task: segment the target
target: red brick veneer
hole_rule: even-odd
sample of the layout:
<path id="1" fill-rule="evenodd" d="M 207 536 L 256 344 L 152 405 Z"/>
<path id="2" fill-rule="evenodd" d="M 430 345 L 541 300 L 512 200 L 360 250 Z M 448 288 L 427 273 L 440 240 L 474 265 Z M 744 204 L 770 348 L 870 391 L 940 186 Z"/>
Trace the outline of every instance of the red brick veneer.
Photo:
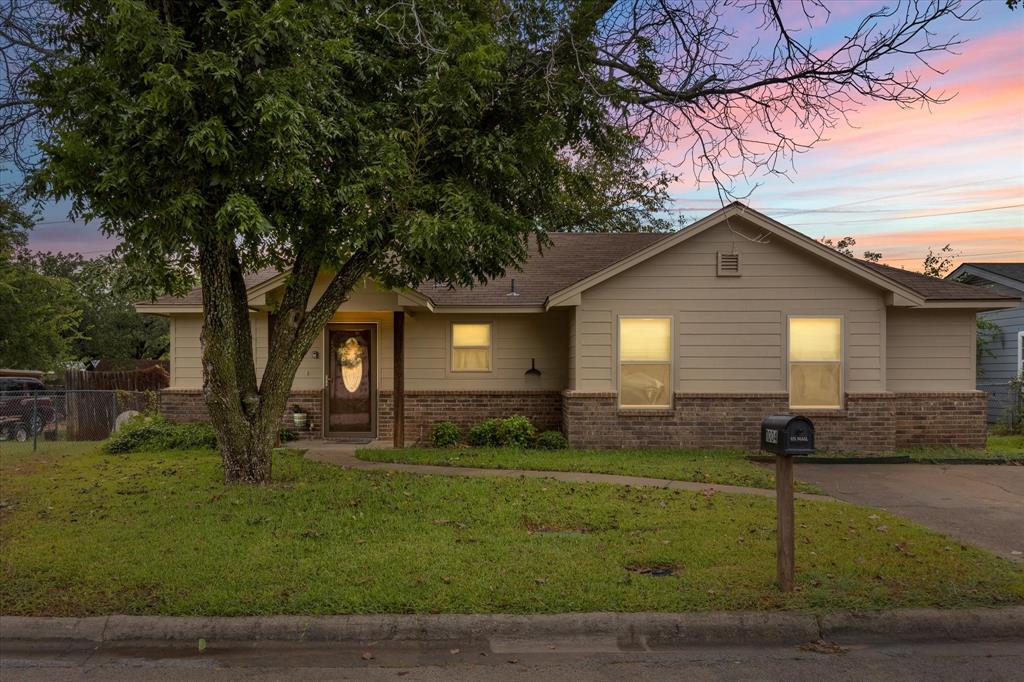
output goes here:
<path id="1" fill-rule="evenodd" d="M 786 393 L 748 394 L 676 394 L 673 408 L 654 411 L 618 409 L 615 393 L 582 394 L 563 392 L 563 429 L 573 447 L 673 447 L 758 449 L 760 422 L 766 415 L 791 413 Z M 816 446 L 821 450 L 873 453 L 887 453 L 902 445 L 951 444 L 963 446 L 983 446 L 985 441 L 985 394 L 977 392 L 960 393 L 896 394 L 847 394 L 845 409 L 837 412 L 798 411 L 814 421 L 816 432 Z"/>
<path id="2" fill-rule="evenodd" d="M 895 429 L 895 443 L 897 447 L 920 445 L 953 445 L 961 447 L 986 447 L 987 427 L 985 416 L 987 404 L 987 393 L 980 391 L 953 393 L 903 393 L 894 395 Z"/>
<path id="3" fill-rule="evenodd" d="M 428 441 L 430 430 L 434 424 L 441 421 L 450 421 L 455 423 L 464 431 L 488 418 L 510 416 L 515 414 L 528 416 L 539 431 L 560 430 L 562 426 L 562 400 L 560 391 L 405 391 L 405 435 L 408 440 L 423 442 Z M 378 435 L 382 438 L 391 437 L 393 420 L 393 392 L 382 389 L 379 393 L 378 406 Z"/>
<path id="4" fill-rule="evenodd" d="M 433 424 L 442 421 L 452 421 L 465 431 L 487 418 L 520 414 L 529 417 L 539 431 L 560 429 L 562 424 L 562 399 L 559 391 L 407 391 L 405 395 L 406 438 L 418 442 L 426 442 Z M 170 420 L 181 422 L 208 420 L 208 413 L 200 390 L 166 389 L 160 392 L 160 413 Z M 294 431 L 291 412 L 292 404 L 299 404 L 307 410 L 312 427 L 311 431 L 296 434 L 302 438 L 320 438 L 323 432 L 321 391 L 292 391 L 281 424 Z M 379 438 L 391 438 L 393 431 L 393 392 L 381 389 L 378 393 L 377 430 Z"/>
<path id="5" fill-rule="evenodd" d="M 424 443 L 436 421 L 452 421 L 465 430 L 487 418 L 522 414 L 528 416 L 540 430 L 562 430 L 574 447 L 673 447 L 758 449 L 760 421 L 767 415 L 790 413 L 786 393 L 742 394 L 676 394 L 673 410 L 619 410 L 614 393 L 587 394 L 551 391 L 407 391 L 406 396 L 406 434 L 408 439 Z M 954 445 L 964 447 L 984 447 L 986 436 L 985 408 L 987 395 L 982 392 L 958 392 L 954 393 L 848 394 L 845 408 L 838 412 L 800 411 L 815 423 L 817 448 L 827 450 L 886 454 L 898 447 L 921 445 Z M 160 413 L 169 419 L 182 422 L 208 419 L 200 390 L 167 389 L 160 392 Z M 281 425 L 294 430 L 290 406 L 300 403 L 309 413 L 313 430 L 296 435 L 320 438 L 322 425 L 321 391 L 292 391 Z M 378 438 L 389 438 L 393 430 L 393 392 L 381 390 L 378 401 Z"/>
<path id="6" fill-rule="evenodd" d="M 281 425 L 296 434 L 297 438 L 320 438 L 322 429 L 322 391 L 291 391 L 286 408 L 281 419 Z M 201 390 L 165 389 L 159 392 L 159 413 L 169 420 L 179 422 L 207 421 L 209 417 L 206 405 L 203 399 Z M 292 406 L 297 404 L 307 412 L 307 430 L 301 432 L 296 429 L 292 416 Z"/>

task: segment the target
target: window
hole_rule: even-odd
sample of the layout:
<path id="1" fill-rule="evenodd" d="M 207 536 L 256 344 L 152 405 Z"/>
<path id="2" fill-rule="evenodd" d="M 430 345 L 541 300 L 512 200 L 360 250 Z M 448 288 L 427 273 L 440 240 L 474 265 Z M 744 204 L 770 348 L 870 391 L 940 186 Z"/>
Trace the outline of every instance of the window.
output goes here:
<path id="1" fill-rule="evenodd" d="M 671 317 L 641 318 L 619 318 L 619 404 L 623 407 L 670 407 L 672 394 L 672 370 Z"/>
<path id="2" fill-rule="evenodd" d="M 790 406 L 794 408 L 812 408 L 839 409 L 842 403 L 842 320 L 838 317 L 790 317 L 789 322 L 789 382 Z"/>
<path id="3" fill-rule="evenodd" d="M 456 323 L 452 325 L 452 371 L 459 372 L 482 372 L 491 371 L 491 323 L 469 324 Z"/>
<path id="4" fill-rule="evenodd" d="M 1024 331 L 1019 331 L 1018 334 L 1018 376 L 1024 376 Z"/>

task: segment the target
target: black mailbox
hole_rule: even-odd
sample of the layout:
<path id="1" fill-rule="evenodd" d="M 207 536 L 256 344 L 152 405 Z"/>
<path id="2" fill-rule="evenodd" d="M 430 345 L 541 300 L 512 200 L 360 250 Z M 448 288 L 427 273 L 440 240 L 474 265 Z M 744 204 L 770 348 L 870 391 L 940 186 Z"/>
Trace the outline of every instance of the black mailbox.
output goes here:
<path id="1" fill-rule="evenodd" d="M 778 455 L 809 455 L 814 453 L 814 426 L 810 420 L 801 416 L 779 415 L 774 415 L 764 418 L 761 427 L 761 450 Z"/>

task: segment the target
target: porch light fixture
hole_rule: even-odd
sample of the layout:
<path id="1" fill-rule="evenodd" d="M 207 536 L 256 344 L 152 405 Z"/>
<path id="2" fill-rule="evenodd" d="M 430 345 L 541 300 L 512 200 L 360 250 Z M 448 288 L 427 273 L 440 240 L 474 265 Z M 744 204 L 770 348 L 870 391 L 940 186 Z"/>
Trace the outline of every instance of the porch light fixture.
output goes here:
<path id="1" fill-rule="evenodd" d="M 525 376 L 541 376 L 541 371 L 535 368 L 535 359 L 531 357 L 531 368 L 525 371 Z"/>

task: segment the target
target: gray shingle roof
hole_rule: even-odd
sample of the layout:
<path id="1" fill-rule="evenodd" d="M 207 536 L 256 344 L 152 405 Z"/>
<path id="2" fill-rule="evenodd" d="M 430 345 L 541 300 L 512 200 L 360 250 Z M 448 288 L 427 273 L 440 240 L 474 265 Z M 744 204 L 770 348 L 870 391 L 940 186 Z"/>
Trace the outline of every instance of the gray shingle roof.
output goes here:
<path id="1" fill-rule="evenodd" d="M 993 300 L 1007 297 L 994 293 L 991 289 L 928 276 L 923 274 L 868 261 L 859 261 L 885 277 L 912 290 L 927 300 Z"/>
<path id="2" fill-rule="evenodd" d="M 966 265 L 1024 283 L 1024 262 L 1018 263 L 992 263 L 966 262 L 962 265 Z"/>
<path id="3" fill-rule="evenodd" d="M 551 243 L 541 255 L 535 243 L 531 245 L 530 254 L 520 271 L 510 270 L 504 276 L 473 287 L 450 287 L 425 283 L 416 290 L 438 306 L 541 306 L 552 295 L 664 239 L 674 233 L 550 233 Z M 875 263 L 857 261 L 888 279 L 910 289 L 928 300 L 988 300 L 1004 298 L 989 288 L 929 277 L 918 273 Z M 184 297 L 162 296 L 154 302 L 161 305 L 201 305 L 201 289 L 195 288 Z M 255 286 L 278 274 L 276 269 L 263 269 L 245 277 L 247 289 Z M 979 267 L 998 266 L 1002 269 L 1007 266 L 1024 270 L 1024 264 L 972 264 Z M 509 296 L 513 278 L 518 296 Z"/>

